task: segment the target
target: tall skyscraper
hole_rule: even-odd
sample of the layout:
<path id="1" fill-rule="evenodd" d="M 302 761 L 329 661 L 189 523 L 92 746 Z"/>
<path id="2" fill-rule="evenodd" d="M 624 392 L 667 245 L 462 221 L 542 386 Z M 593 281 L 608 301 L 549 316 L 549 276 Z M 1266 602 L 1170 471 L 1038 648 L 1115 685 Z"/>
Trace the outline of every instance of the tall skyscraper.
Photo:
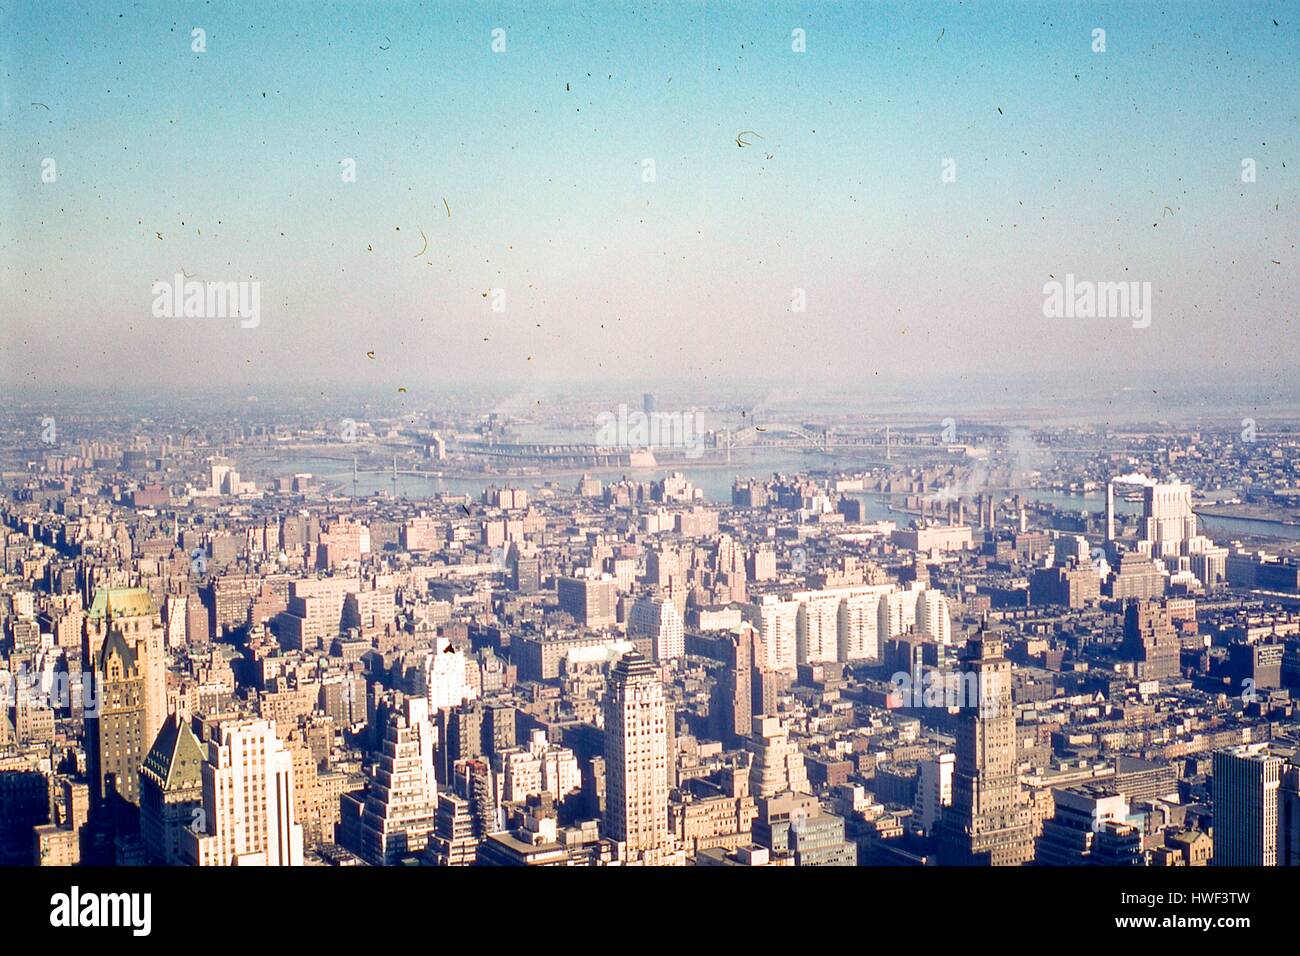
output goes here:
<path id="1" fill-rule="evenodd" d="M 1213 753 L 1212 763 L 1212 794 L 1214 815 L 1213 838 L 1214 845 L 1213 866 L 1276 866 L 1281 839 L 1279 810 L 1281 782 L 1288 765 L 1285 757 L 1265 743 L 1255 743 Z"/>
<path id="2" fill-rule="evenodd" d="M 958 719 L 952 805 L 944 809 L 937 829 L 939 858 L 942 865 L 989 866 L 1021 866 L 1033 860 L 1033 838 L 1029 810 L 1020 803 L 1016 762 L 1015 717 L 1012 703 L 1011 664 L 1003 655 L 1002 640 L 983 630 L 965 646 L 960 659 L 964 697 Z"/>
<path id="3" fill-rule="evenodd" d="M 93 706 L 87 706 L 85 720 L 92 807 L 112 819 L 121 817 L 122 803 L 139 805 L 139 771 L 146 754 L 145 719 L 145 680 L 135 652 L 129 647 L 120 630 L 112 626 L 96 656 L 92 680 Z"/>
<path id="4" fill-rule="evenodd" d="M 717 737 L 729 746 L 739 746 L 752 733 L 753 717 L 753 678 L 754 652 L 759 643 L 756 630 L 751 625 L 742 625 L 725 635 L 724 660 L 716 688 L 716 705 L 717 724 L 715 731 Z"/>
<path id="5" fill-rule="evenodd" d="M 205 762 L 202 767 L 203 797 L 202 814 L 196 827 L 187 832 L 185 854 L 188 863 L 203 866 L 250 865 L 295 866 L 303 865 L 303 832 L 294 815 L 294 781 L 292 755 L 276 735 L 274 722 L 259 718 L 222 721 L 210 731 Z"/>
<path id="6" fill-rule="evenodd" d="M 625 653 L 612 670 L 604 710 L 607 800 L 606 825 L 609 838 L 624 843 L 629 856 L 651 862 L 668 846 L 668 711 L 662 683 L 654 666 L 638 653 Z"/>
<path id="7" fill-rule="evenodd" d="M 85 659 L 93 665 L 110 631 L 117 630 L 132 653 L 142 682 L 143 734 L 144 746 L 148 747 L 156 737 L 167 715 L 167 697 L 166 684 L 167 662 L 164 632 L 160 614 L 146 588 L 100 588 L 95 593 L 94 599 L 85 619 L 85 643 L 83 649 Z"/>
<path id="8" fill-rule="evenodd" d="M 406 698 L 403 709 L 389 714 L 379 758 L 373 769 L 362 818 L 360 836 L 362 858 L 373 865 L 395 865 L 405 856 L 422 853 L 433 828 L 437 804 L 437 789 L 434 765 L 434 728 L 428 718 L 428 703 L 422 698 Z"/>

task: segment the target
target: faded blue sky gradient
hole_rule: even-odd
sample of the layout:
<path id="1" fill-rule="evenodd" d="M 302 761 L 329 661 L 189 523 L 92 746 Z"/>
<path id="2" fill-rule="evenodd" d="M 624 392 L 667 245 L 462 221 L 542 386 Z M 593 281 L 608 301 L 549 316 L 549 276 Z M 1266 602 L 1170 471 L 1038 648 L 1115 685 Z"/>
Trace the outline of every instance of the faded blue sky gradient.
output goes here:
<path id="1" fill-rule="evenodd" d="M 1186 383 L 1193 375 L 1291 377 L 1297 363 L 1300 97 L 1300 3 L 928 4 L 594 4 L 396 3 L 125 3 L 0 5 L 0 291 L 6 378 L 13 384 L 258 384 L 330 382 L 415 388 L 442 380 L 541 383 L 579 378 L 610 379 L 946 381 L 1034 367 L 1055 375 L 1134 374 Z M 1071 272 L 1080 278 L 1152 282 L 1154 321 L 1141 331 L 1122 320 L 1051 320 L 1042 317 L 1043 283 Z M 255 330 L 224 319 L 154 319 L 150 285 L 182 270 L 201 279 L 261 281 L 262 321 Z M 504 288 L 509 311 L 494 315 L 483 292 Z M 1242 157 L 1257 161 L 1258 182 L 1240 182 Z M 807 290 L 807 313 L 790 312 L 791 289 Z M 207 53 L 191 52 L 191 28 L 206 30 Z M 342 158 L 357 160 L 357 182 L 340 181 Z M 43 158 L 57 161 L 58 182 L 41 183 Z M 807 31 L 807 53 L 791 52 L 793 28 Z M 507 52 L 491 52 L 492 29 L 506 30 Z M 1106 29 L 1106 53 L 1091 52 L 1093 28 Z M 956 183 L 941 182 L 943 158 L 956 160 Z M 643 159 L 655 160 L 656 182 L 642 182 Z"/>

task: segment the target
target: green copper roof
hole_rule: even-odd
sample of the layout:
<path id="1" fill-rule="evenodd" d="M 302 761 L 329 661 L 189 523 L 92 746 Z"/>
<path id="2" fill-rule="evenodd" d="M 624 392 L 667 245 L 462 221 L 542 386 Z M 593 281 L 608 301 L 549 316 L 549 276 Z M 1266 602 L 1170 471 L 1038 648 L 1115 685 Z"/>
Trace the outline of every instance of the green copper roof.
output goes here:
<path id="1" fill-rule="evenodd" d="M 175 713 L 167 717 L 142 766 L 142 770 L 160 784 L 164 790 L 177 790 L 201 786 L 201 767 L 203 760 L 203 749 L 187 721 L 180 720 Z"/>
<path id="2" fill-rule="evenodd" d="M 87 613 L 90 620 L 100 620 L 106 616 L 119 617 L 147 616 L 153 614 L 152 600 L 147 588 L 101 588 L 97 589 L 91 606 Z"/>

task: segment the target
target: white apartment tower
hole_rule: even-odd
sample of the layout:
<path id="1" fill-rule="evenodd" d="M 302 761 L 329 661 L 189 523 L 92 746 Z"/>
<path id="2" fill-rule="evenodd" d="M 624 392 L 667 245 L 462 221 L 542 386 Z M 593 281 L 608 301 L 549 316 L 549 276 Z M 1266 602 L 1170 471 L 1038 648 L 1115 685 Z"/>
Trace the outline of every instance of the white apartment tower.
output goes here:
<path id="1" fill-rule="evenodd" d="M 192 864 L 202 866 L 250 865 L 303 866 L 303 830 L 294 817 L 294 783 L 292 755 L 276 735 L 274 721 L 262 719 L 242 719 L 219 723 L 207 743 L 207 757 L 202 767 L 203 813 L 186 838 L 185 853 Z"/>
<path id="2" fill-rule="evenodd" d="M 799 602 L 791 599 L 781 599 L 774 595 L 763 595 L 759 602 L 745 606 L 745 617 L 759 630 L 766 652 L 766 659 L 763 663 L 767 669 L 793 673 L 797 665 L 797 645 Z"/>
<path id="3" fill-rule="evenodd" d="M 429 705 L 429 712 L 434 713 L 440 709 L 460 706 L 467 699 L 477 698 L 477 691 L 466 681 L 466 656 L 445 637 L 437 637 L 434 642 L 433 650 L 426 656 L 423 671 L 424 688 Z"/>
<path id="4" fill-rule="evenodd" d="M 931 635 L 942 646 L 949 647 L 951 640 L 951 618 L 948 600 L 941 590 L 927 589 L 917 593 L 916 604 L 916 625 L 918 629 Z"/>
<path id="5" fill-rule="evenodd" d="M 628 625 L 628 635 L 630 639 L 648 637 L 652 639 L 654 659 L 658 662 L 680 658 L 685 655 L 684 624 L 681 612 L 674 600 L 646 595 L 637 599 L 629 612 Z"/>

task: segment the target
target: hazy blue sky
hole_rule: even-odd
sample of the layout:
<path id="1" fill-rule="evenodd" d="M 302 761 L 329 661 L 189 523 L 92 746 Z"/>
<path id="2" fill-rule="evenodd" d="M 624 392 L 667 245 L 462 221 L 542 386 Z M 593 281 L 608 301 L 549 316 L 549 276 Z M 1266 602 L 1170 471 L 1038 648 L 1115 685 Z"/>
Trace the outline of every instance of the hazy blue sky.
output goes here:
<path id="1" fill-rule="evenodd" d="M 15 384 L 341 383 L 416 388 L 442 379 L 537 384 L 571 378 L 884 380 L 925 383 L 1034 367 L 1054 375 L 1134 372 L 1186 383 L 1193 374 L 1295 378 L 1299 273 L 1300 3 L 878 4 L 665 3 L 656 5 L 459 3 L 122 3 L 0 3 L 0 287 L 5 377 Z M 182 270 L 200 280 L 261 282 L 260 326 L 242 330 L 237 319 L 155 319 L 150 286 Z M 1043 283 L 1069 273 L 1086 280 L 1151 282 L 1154 314 L 1144 330 L 1123 319 L 1045 319 Z M 1255 159 L 1257 182 L 1241 182 L 1242 158 Z M 507 312 L 490 311 L 492 288 L 505 290 Z M 341 181 L 341 159 L 356 160 L 356 182 Z M 790 311 L 794 288 L 806 290 L 807 312 Z M 192 28 L 206 31 L 206 53 L 192 52 Z M 806 31 L 806 53 L 791 51 L 793 29 Z M 57 182 L 41 182 L 44 159 L 57 163 Z M 1092 52 L 1095 27 L 1106 29 L 1106 52 Z M 506 52 L 491 51 L 495 28 L 505 30 Z M 957 179 L 942 182 L 942 161 L 951 157 Z"/>

